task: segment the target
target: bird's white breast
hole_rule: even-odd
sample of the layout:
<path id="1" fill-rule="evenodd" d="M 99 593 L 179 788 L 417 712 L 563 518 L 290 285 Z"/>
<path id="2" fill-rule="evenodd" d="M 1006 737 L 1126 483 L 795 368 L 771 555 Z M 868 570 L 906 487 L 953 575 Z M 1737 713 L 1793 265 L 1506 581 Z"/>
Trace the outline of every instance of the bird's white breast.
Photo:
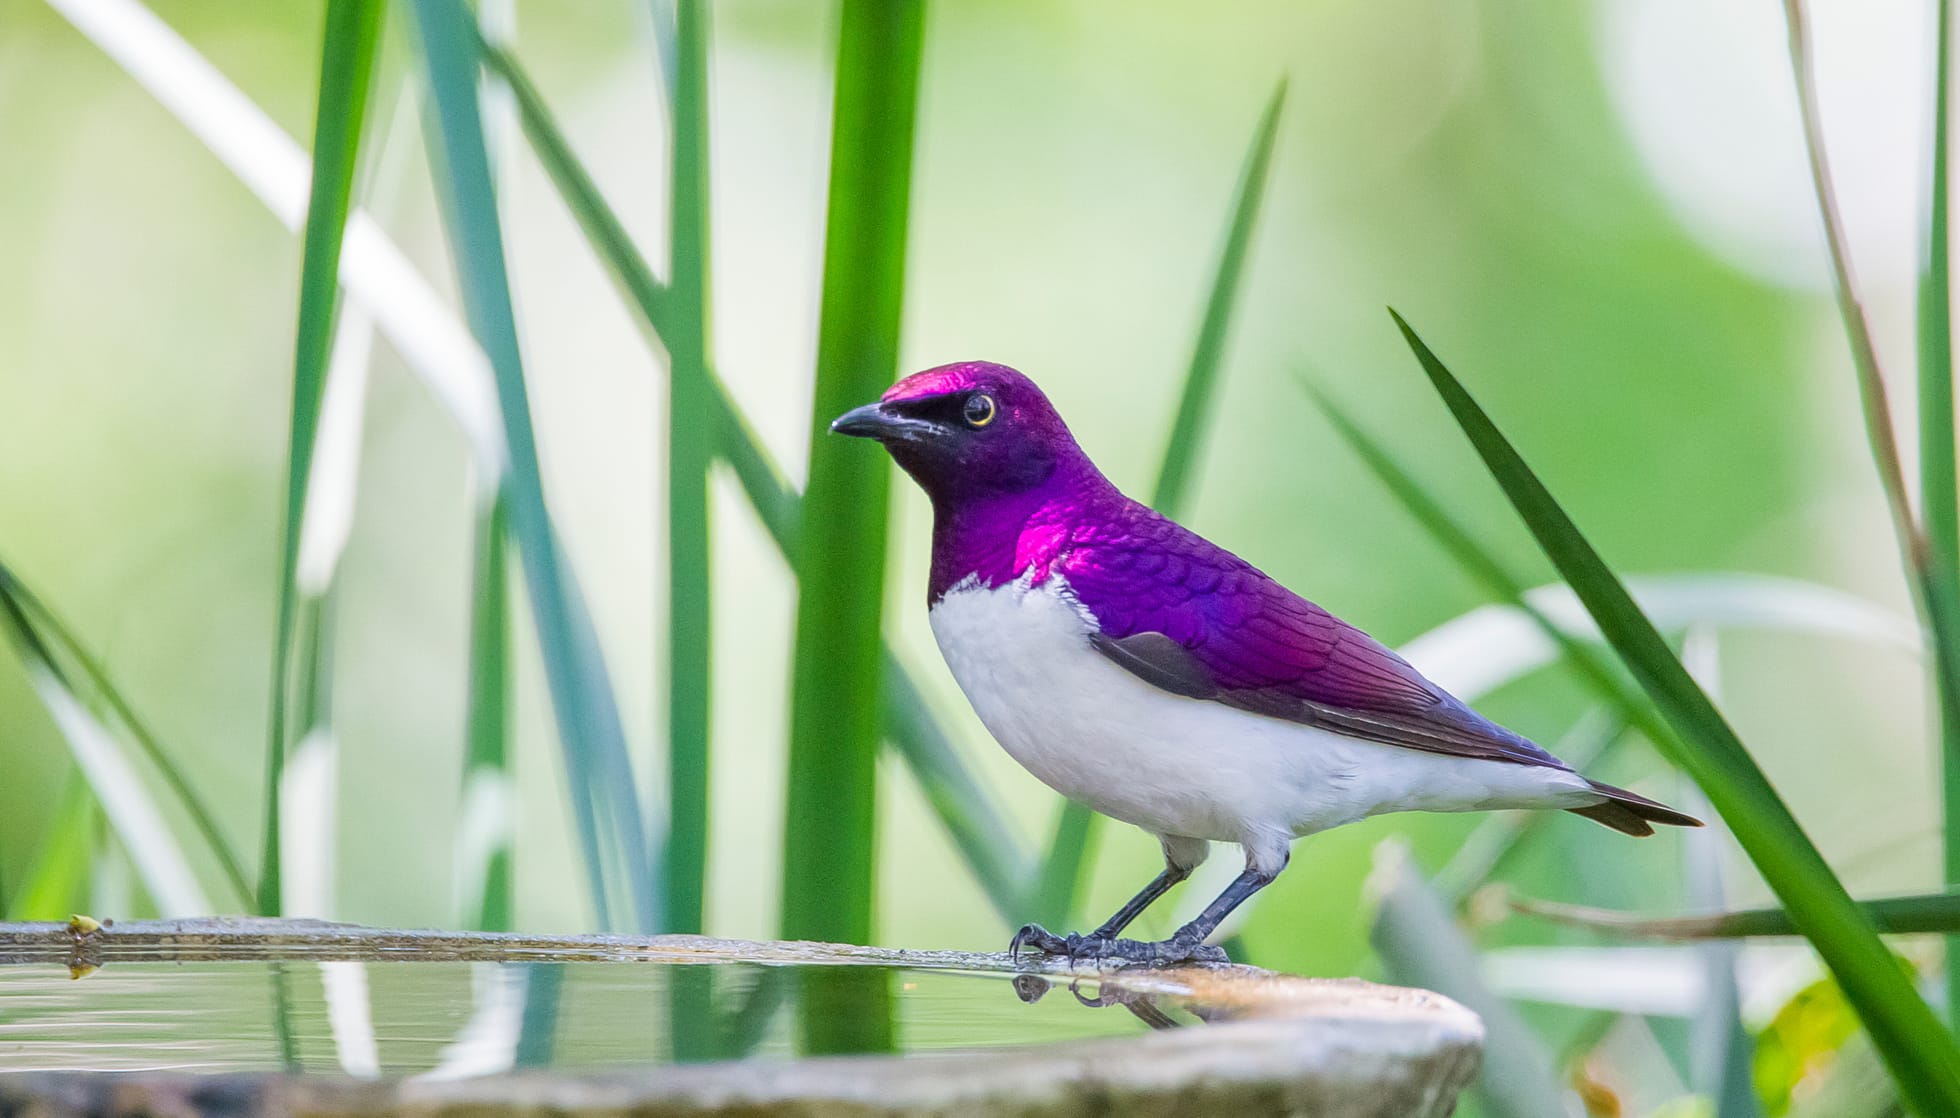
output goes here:
<path id="1" fill-rule="evenodd" d="M 1352 739 L 1156 689 L 1098 653 L 1088 641 L 1096 622 L 1057 575 L 1036 587 L 1022 581 L 988 589 L 972 579 L 950 590 L 930 611 L 931 628 L 948 666 L 981 720 L 1011 756 L 1050 788 L 1106 814 L 1159 834 L 1228 841 L 1283 854 L 1289 839 L 1384 811 L 1580 806 L 1600 800 L 1577 775 L 1562 770 L 1445 756 Z"/>

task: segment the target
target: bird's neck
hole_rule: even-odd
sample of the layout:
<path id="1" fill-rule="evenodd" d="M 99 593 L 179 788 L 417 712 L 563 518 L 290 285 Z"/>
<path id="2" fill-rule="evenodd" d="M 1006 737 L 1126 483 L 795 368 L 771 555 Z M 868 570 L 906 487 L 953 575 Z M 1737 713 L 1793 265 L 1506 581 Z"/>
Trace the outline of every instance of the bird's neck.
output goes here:
<path id="1" fill-rule="evenodd" d="M 929 602 L 935 603 L 951 589 L 971 578 L 987 588 L 1009 583 L 1031 572 L 1036 582 L 1046 579 L 1049 565 L 1067 549 L 1084 526 L 1109 513 L 1126 499 L 1085 459 L 1080 469 L 1061 469 L 1041 485 L 1025 491 L 934 501 L 934 527 Z"/>

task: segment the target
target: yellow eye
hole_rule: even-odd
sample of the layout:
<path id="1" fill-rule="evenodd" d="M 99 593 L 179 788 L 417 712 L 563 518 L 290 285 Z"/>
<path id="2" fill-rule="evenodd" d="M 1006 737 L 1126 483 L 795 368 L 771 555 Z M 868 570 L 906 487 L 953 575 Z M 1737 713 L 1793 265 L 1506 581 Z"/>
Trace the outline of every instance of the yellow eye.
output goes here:
<path id="1" fill-rule="evenodd" d="M 997 412 L 995 401 L 991 396 L 983 393 L 976 393 L 966 399 L 963 410 L 963 419 L 972 428 L 983 428 L 995 419 Z"/>

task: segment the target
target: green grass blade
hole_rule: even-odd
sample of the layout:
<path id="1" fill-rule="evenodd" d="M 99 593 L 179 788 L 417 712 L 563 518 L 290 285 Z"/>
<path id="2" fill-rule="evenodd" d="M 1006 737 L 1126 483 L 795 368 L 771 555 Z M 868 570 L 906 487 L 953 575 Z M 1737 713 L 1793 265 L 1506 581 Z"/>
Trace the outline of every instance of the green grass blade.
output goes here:
<path id="1" fill-rule="evenodd" d="M 1184 505 L 1200 452 L 1205 419 L 1216 389 L 1233 311 L 1265 189 L 1287 87 L 1283 78 L 1276 86 L 1263 111 L 1244 161 L 1224 238 L 1171 431 L 1153 490 L 1152 507 L 1176 517 Z M 1069 923 L 1077 905 L 1099 821 L 1088 807 L 1065 800 L 1034 888 L 1036 919 L 1044 922 Z"/>
<path id="2" fill-rule="evenodd" d="M 282 912 L 279 796 L 288 745 L 288 693 L 299 601 L 295 583 L 307 483 L 332 347 L 338 303 L 341 244 L 348 217 L 369 88 L 384 6 L 379 0 L 329 0 L 326 13 L 316 118 L 311 190 L 305 226 L 280 579 L 267 744 L 265 818 L 257 906 L 263 916 Z"/>
<path id="3" fill-rule="evenodd" d="M 84 909 L 95 843 L 96 806 L 83 779 L 75 777 L 69 781 L 52 825 L 43 837 L 36 858 L 0 912 L 0 917 L 9 922 L 38 921 L 58 921 Z"/>
<path id="4" fill-rule="evenodd" d="M 0 598 L 15 607 L 6 616 L 20 618 L 25 627 L 21 637 L 46 654 L 48 662 L 62 669 L 58 674 L 72 687 L 85 689 L 90 705 L 107 711 L 115 725 L 125 732 L 138 751 L 149 761 L 173 797 L 190 819 L 240 904 L 250 906 L 255 894 L 240 858 L 216 822 L 216 817 L 184 773 L 98 661 L 79 641 L 73 629 L 7 567 L 0 563 Z"/>
<path id="5" fill-rule="evenodd" d="M 1283 78 L 1275 87 L 1261 115 L 1243 165 L 1232 208 L 1179 403 L 1150 501 L 1157 510 L 1174 516 L 1184 507 L 1199 456 L 1204 423 L 1214 397 L 1237 297 L 1266 185 L 1287 87 Z"/>
<path id="6" fill-rule="evenodd" d="M 1506 899 L 1516 911 L 1556 923 L 1634 938 L 1686 941 L 1691 940 L 1790 937 L 1806 934 L 1786 909 L 1777 906 L 1674 916 L 1652 916 L 1587 906 L 1573 905 L 1514 896 Z M 1857 906 L 1880 934 L 1928 934 L 1949 935 L 1960 933 L 1960 889 L 1945 892 L 1861 901 Z"/>
<path id="7" fill-rule="evenodd" d="M 610 912 L 608 881 L 622 880 L 636 927 L 649 932 L 660 925 L 646 835 L 618 711 L 590 619 L 571 570 L 559 548 L 546 505 L 509 292 L 509 286 L 478 101 L 477 35 L 467 11 L 452 0 L 416 0 L 413 11 L 439 126 L 430 137 L 445 220 L 470 326 L 489 360 L 496 383 L 509 459 L 505 478 L 512 534 L 520 555 L 565 758 L 595 903 Z"/>
<path id="8" fill-rule="evenodd" d="M 870 942 L 872 919 L 876 759 L 881 737 L 882 608 L 890 469 L 883 456 L 827 433 L 828 420 L 878 395 L 896 377 L 914 126 L 926 6 L 919 0 L 844 0 L 838 41 L 826 237 L 809 466 L 799 556 L 784 873 L 781 920 L 784 937 Z"/>
<path id="9" fill-rule="evenodd" d="M 1515 1118 L 1570 1118 L 1569 1092 L 1560 1085 L 1551 1055 L 1514 1005 L 1489 988 L 1482 976 L 1476 948 L 1451 915 L 1448 905 L 1422 879 L 1401 845 L 1387 842 L 1378 848 L 1368 890 L 1377 903 L 1370 937 L 1390 981 L 1434 990 L 1458 1001 L 1482 1017 L 1486 1033 L 1477 1092 L 1485 1113 Z"/>
<path id="10" fill-rule="evenodd" d="M 670 292 L 674 310 L 663 336 L 671 363 L 668 381 L 667 676 L 669 811 L 664 870 L 666 931 L 686 933 L 702 932 L 708 852 L 709 811 L 711 663 L 709 476 L 717 435 L 714 391 L 709 375 L 709 250 L 708 3 L 704 0 L 679 0 L 676 12 L 671 175 L 671 243 Z"/>
<path id="11" fill-rule="evenodd" d="M 1615 576 L 1481 408 L 1398 314 L 1395 321 L 1437 391 L 1548 557 L 1577 594 L 1619 657 L 1679 734 L 1655 742 L 1700 785 L 1779 899 L 1798 916 L 1801 928 L 1840 982 L 1907 1097 L 1925 1114 L 1960 1112 L 1960 1050 L 1927 1007 L 1715 706 L 1692 679 Z"/>
<path id="12" fill-rule="evenodd" d="M 457 838 L 457 862 L 462 889 L 460 913 L 479 931 L 509 931 L 513 926 L 512 842 L 514 787 L 509 767 L 509 699 L 512 683 L 508 564 L 509 530 L 505 500 L 496 495 L 479 512 L 475 543 L 475 570 L 472 594 L 467 722 L 467 754 Z"/>
<path id="13" fill-rule="evenodd" d="M 1917 311 L 1921 497 L 1931 579 L 1938 588 L 1937 602 L 1960 603 L 1960 487 L 1957 483 L 1950 302 L 1948 129 L 1951 74 L 1952 0 L 1937 0 L 1932 160 Z M 1944 879 L 1950 885 L 1960 884 L 1960 706 L 1951 702 L 1951 691 L 1939 692 L 1943 769 L 1943 831 Z M 1960 965 L 1947 966 L 1949 1021 L 1960 1021 Z M 1944 662 L 1954 650 L 1934 641 L 1935 669 L 1944 678 L 1956 667 Z M 1960 938 L 1947 942 L 1947 958 L 1960 961 Z"/>

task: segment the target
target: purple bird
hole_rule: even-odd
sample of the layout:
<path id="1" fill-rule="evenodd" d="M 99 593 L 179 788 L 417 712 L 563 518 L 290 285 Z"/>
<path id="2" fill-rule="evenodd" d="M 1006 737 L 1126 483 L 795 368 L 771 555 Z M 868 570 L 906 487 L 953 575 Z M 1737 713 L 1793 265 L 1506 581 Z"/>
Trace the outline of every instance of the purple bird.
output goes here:
<path id="1" fill-rule="evenodd" d="M 834 433 L 877 439 L 929 496 L 935 513 L 928 603 L 933 634 L 955 679 L 990 732 L 1021 765 L 1060 794 L 1159 837 L 1166 869 L 1092 934 L 1061 936 L 1032 923 L 1019 929 L 1009 950 L 1154 963 L 1226 960 L 1206 939 L 1232 910 L 1282 872 L 1296 838 L 1385 812 L 1545 808 L 1569 810 L 1633 836 L 1652 835 L 1651 823 L 1698 827 L 1699 821 L 1637 794 L 1589 780 L 1533 742 L 1482 717 L 1372 638 L 1281 585 L 1245 561 L 1121 493 L 1091 462 L 1043 393 L 1025 375 L 997 363 L 967 362 L 919 372 L 831 424 Z M 1238 844 L 1246 870 L 1193 921 L 1160 943 L 1117 938 L 1142 911 L 1202 863 L 1213 840 Z"/>

